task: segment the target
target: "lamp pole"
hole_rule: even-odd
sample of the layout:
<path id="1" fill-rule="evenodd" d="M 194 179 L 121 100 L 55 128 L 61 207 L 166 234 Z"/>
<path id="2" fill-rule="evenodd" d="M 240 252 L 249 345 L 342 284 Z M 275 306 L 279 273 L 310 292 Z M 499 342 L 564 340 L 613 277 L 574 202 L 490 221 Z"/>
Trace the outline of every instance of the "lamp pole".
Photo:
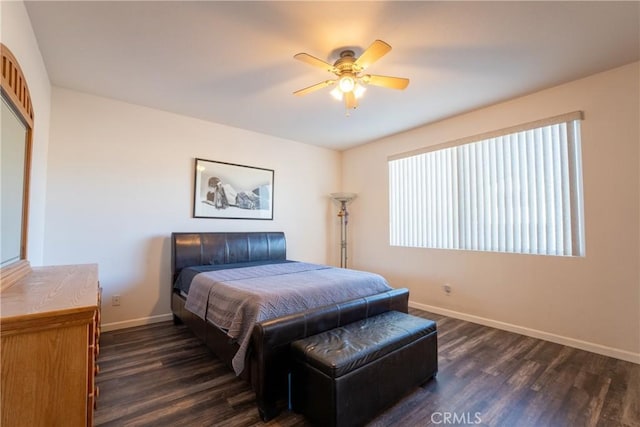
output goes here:
<path id="1" fill-rule="evenodd" d="M 347 268 L 347 258 L 348 260 L 347 251 L 347 232 L 348 216 L 348 212 L 346 206 L 347 202 L 343 200 L 339 203 L 341 203 L 341 207 L 338 216 L 341 220 L 341 242 L 340 246 L 341 250 L 341 268 Z"/>
<path id="2" fill-rule="evenodd" d="M 340 218 L 340 268 L 347 268 L 348 261 L 347 246 L 347 232 L 348 218 L 349 214 L 347 209 L 347 205 L 352 202 L 356 195 L 352 193 L 332 193 L 330 196 L 333 200 L 340 203 L 340 209 L 337 216 Z"/>

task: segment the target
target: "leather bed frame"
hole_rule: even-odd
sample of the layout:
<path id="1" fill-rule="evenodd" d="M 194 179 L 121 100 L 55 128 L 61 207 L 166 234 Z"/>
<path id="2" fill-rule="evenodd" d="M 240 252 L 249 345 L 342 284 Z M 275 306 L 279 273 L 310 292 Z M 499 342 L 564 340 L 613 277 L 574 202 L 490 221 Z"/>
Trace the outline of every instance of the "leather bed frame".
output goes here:
<path id="1" fill-rule="evenodd" d="M 288 388 L 291 359 L 289 348 L 291 342 L 385 312 L 393 310 L 408 313 L 408 289 L 395 289 L 380 294 L 356 299 L 257 323 L 253 330 L 251 344 L 246 357 L 245 368 L 240 376 L 249 382 L 256 393 L 256 400 L 260 416 L 265 421 L 275 417 L 288 403 Z M 191 266 L 286 259 L 286 245 L 284 232 L 172 233 L 171 245 L 172 251 L 172 285 L 182 269 Z M 172 287 L 171 305 L 175 323 L 185 323 L 231 370 L 231 361 L 239 346 L 216 326 L 199 318 L 184 308 L 185 298 Z"/>

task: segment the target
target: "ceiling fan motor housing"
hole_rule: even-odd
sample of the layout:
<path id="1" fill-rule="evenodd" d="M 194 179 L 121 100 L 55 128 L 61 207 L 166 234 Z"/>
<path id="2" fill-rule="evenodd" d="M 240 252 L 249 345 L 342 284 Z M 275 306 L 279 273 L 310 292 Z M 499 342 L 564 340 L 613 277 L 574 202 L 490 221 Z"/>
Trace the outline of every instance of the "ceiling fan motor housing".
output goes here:
<path id="1" fill-rule="evenodd" d="M 350 50 L 345 50 L 340 53 L 340 58 L 333 64 L 336 70 L 336 74 L 339 76 L 344 75 L 342 74 L 346 72 L 353 73 L 357 72 L 354 69 L 354 64 L 356 60 L 354 51 Z"/>

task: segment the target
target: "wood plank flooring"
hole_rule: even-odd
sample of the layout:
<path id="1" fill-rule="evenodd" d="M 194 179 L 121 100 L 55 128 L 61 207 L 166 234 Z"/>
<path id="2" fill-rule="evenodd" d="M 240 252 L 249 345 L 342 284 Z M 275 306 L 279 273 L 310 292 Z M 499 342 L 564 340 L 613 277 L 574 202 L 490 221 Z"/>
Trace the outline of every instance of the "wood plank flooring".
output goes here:
<path id="1" fill-rule="evenodd" d="M 437 378 L 407 395 L 373 421 L 372 426 L 474 425 L 516 427 L 591 426 L 614 427 L 640 427 L 640 365 L 622 361 L 548 342 L 418 310 L 410 309 L 412 314 L 438 321 L 439 371 Z M 152 325 L 103 333 L 101 337 L 98 409 L 95 414 L 96 426 L 245 426 L 264 425 L 258 417 L 251 388 L 225 367 L 186 327 L 166 322 Z M 308 426 L 302 415 L 286 411 L 265 425 L 273 426 Z"/>

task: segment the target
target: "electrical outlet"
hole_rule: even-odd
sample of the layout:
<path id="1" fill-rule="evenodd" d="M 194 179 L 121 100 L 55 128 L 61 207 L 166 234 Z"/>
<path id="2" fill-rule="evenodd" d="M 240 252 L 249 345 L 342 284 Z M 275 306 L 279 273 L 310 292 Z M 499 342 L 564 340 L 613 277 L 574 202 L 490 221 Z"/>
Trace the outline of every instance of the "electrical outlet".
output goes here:
<path id="1" fill-rule="evenodd" d="M 112 306 L 120 306 L 120 295 L 113 295 L 112 298 Z"/>
<path id="2" fill-rule="evenodd" d="M 443 287 L 444 292 L 448 295 L 450 295 L 452 291 L 451 285 L 447 283 L 448 284 L 444 284 Z"/>

